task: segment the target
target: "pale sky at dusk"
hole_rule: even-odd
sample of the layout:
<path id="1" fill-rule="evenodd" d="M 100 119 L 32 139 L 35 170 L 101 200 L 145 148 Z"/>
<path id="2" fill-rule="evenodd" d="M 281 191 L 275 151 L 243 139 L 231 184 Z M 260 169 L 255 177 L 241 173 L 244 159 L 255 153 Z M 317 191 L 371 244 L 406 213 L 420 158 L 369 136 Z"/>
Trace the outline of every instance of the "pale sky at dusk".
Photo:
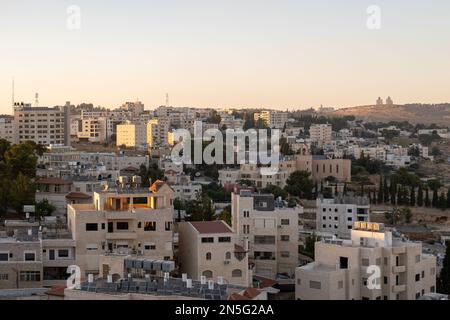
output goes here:
<path id="1" fill-rule="evenodd" d="M 125 102 L 139 98 L 149 109 L 164 104 L 166 91 L 170 94 L 171 104 L 178 106 L 221 107 L 242 107 L 303 108 L 320 105 L 341 107 L 374 103 L 378 96 L 392 96 L 397 103 L 423 102 L 428 103 L 450 102 L 450 0 L 345 0 L 341 1 L 263 0 L 151 0 L 147 1 L 27 0 L 0 0 L 0 113 L 11 113 L 11 78 L 16 77 L 16 101 L 33 102 L 35 92 L 39 92 L 41 105 L 61 105 L 68 101 L 75 103 L 88 102 L 107 107 L 116 107 Z M 68 30 L 66 26 L 67 15 L 66 10 L 70 4 L 81 7 L 81 30 Z M 369 30 L 366 25 L 368 15 L 365 11 L 370 4 L 381 7 L 381 30 Z"/>

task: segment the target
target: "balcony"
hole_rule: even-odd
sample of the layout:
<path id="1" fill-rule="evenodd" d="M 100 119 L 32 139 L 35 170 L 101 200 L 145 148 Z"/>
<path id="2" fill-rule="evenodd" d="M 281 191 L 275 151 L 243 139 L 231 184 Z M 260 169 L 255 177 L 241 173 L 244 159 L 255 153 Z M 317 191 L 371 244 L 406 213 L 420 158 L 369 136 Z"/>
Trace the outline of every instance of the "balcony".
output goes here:
<path id="1" fill-rule="evenodd" d="M 404 285 L 394 285 L 392 289 L 392 290 L 394 293 L 398 293 L 402 292 L 406 290 L 406 285 L 402 284 Z"/>
<path id="2" fill-rule="evenodd" d="M 392 272 L 395 273 L 401 273 L 406 271 L 406 266 L 393 266 L 392 268 Z"/>
<path id="3" fill-rule="evenodd" d="M 114 220 L 135 219 L 136 217 L 136 213 L 131 211 L 106 211 L 105 214 L 105 218 L 109 220 Z"/>
<path id="4" fill-rule="evenodd" d="M 106 233 L 106 240 L 136 240 L 137 238 L 137 233 L 133 231 L 120 231 L 122 232 L 115 231 L 117 232 L 110 233 Z"/>

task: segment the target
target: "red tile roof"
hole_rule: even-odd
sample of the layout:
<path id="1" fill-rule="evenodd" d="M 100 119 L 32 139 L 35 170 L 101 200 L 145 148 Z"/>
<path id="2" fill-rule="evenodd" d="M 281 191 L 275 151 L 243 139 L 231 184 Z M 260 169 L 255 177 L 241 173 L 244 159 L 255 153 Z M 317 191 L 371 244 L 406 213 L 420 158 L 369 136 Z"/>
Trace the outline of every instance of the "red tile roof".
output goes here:
<path id="1" fill-rule="evenodd" d="M 52 177 L 50 178 L 46 178 L 39 180 L 36 182 L 37 184 L 50 185 L 69 185 L 73 183 L 59 178 Z"/>
<path id="2" fill-rule="evenodd" d="M 224 221 L 220 220 L 215 220 L 217 221 L 202 221 L 190 222 L 191 225 L 201 234 L 226 233 L 230 233 L 234 232 L 232 230 Z"/>
<path id="3" fill-rule="evenodd" d="M 71 192 L 65 196 L 68 199 L 88 199 L 93 198 L 89 195 L 81 192 Z"/>
<path id="4" fill-rule="evenodd" d="M 250 300 L 250 299 L 244 296 L 237 293 L 234 293 L 229 296 L 228 300 Z"/>
<path id="5" fill-rule="evenodd" d="M 262 292 L 254 288 L 250 288 L 250 287 L 246 289 L 243 294 L 244 296 L 250 299 L 253 299 L 259 295 Z"/>
<path id="6" fill-rule="evenodd" d="M 259 281 L 259 288 L 263 289 L 264 288 L 268 287 L 272 287 L 277 284 L 278 284 L 278 282 L 272 279 L 260 276 L 253 276 L 253 278 Z"/>

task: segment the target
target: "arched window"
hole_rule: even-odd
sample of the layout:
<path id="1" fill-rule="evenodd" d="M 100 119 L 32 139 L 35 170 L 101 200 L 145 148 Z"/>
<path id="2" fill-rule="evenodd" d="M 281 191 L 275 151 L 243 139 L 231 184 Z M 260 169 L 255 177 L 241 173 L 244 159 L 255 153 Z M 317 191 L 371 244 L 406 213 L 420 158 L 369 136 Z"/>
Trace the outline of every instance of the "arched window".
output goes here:
<path id="1" fill-rule="evenodd" d="M 206 271 L 203 271 L 202 275 L 209 279 L 213 278 L 213 272 L 209 270 L 204 270 Z"/>
<path id="2" fill-rule="evenodd" d="M 242 271 L 239 269 L 234 269 L 232 272 L 232 277 L 242 277 Z"/>
<path id="3" fill-rule="evenodd" d="M 209 251 L 207 254 L 206 252 L 206 260 L 211 260 L 212 255 Z"/>
<path id="4" fill-rule="evenodd" d="M 225 259 L 227 260 L 231 259 L 231 252 L 226 252 Z"/>

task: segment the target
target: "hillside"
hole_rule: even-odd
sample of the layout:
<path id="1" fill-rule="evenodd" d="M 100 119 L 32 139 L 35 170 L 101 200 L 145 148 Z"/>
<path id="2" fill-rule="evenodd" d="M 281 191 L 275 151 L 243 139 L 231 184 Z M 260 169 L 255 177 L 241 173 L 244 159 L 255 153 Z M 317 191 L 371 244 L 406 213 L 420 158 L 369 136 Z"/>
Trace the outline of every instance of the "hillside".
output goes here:
<path id="1" fill-rule="evenodd" d="M 333 115 L 343 116 L 346 115 L 354 115 L 357 119 L 361 119 L 369 121 L 378 121 L 382 122 L 395 121 L 408 121 L 411 123 L 420 123 L 429 124 L 434 123 L 447 126 L 450 126 L 450 104 L 424 105 L 426 104 L 407 104 L 409 105 L 378 106 L 374 105 L 353 107 L 340 109 L 334 112 Z"/>

